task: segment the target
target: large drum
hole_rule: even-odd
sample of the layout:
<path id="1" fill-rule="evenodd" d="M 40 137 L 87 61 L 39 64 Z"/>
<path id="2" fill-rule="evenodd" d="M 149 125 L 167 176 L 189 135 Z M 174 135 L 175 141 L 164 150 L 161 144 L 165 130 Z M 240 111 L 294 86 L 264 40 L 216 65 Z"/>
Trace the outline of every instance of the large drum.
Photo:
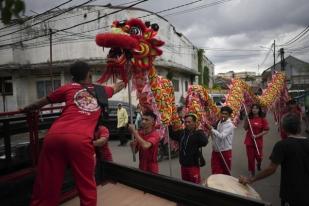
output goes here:
<path id="1" fill-rule="evenodd" d="M 239 182 L 237 178 L 231 176 L 220 174 L 216 174 L 208 177 L 208 178 L 204 184 L 211 188 L 221 190 L 239 195 L 256 199 L 261 200 L 260 196 L 252 187 L 248 185 L 244 185 L 240 183 Z"/>

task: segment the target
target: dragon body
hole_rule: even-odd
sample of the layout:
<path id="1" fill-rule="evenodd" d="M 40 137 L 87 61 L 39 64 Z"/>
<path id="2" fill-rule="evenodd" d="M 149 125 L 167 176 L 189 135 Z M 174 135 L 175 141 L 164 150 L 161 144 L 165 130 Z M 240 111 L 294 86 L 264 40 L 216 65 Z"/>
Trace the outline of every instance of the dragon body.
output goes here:
<path id="1" fill-rule="evenodd" d="M 114 76 L 127 82 L 132 78 L 133 87 L 136 89 L 139 102 L 144 110 L 150 109 L 156 113 L 158 117 L 158 122 L 164 126 L 171 125 L 176 129 L 183 127 L 177 113 L 173 86 L 171 81 L 157 74 L 156 70 L 153 64 L 156 57 L 162 55 L 162 50 L 159 48 L 164 45 L 164 42 L 156 38 L 159 27 L 157 24 L 150 24 L 150 22 L 144 22 L 139 19 L 132 19 L 127 21 L 114 21 L 112 25 L 112 31 L 96 35 L 96 42 L 98 46 L 111 48 L 107 57 L 107 69 L 98 81 L 103 82 Z M 256 96 L 251 88 L 243 81 L 235 78 L 230 85 L 230 89 L 226 97 L 226 105 L 230 106 L 233 110 L 232 119 L 236 124 L 239 112 L 243 104 L 247 106 L 255 102 L 260 104 L 261 106 L 269 108 L 273 105 L 277 104 L 287 92 L 285 86 L 285 77 L 282 73 L 278 73 L 273 76 L 272 82 L 268 86 L 261 96 Z M 201 126 L 203 127 L 204 123 L 214 123 L 219 119 L 220 111 L 205 88 L 199 85 L 191 85 L 187 93 L 186 102 L 185 113 L 195 113 L 198 117 Z M 283 97 L 284 102 L 287 99 Z"/>

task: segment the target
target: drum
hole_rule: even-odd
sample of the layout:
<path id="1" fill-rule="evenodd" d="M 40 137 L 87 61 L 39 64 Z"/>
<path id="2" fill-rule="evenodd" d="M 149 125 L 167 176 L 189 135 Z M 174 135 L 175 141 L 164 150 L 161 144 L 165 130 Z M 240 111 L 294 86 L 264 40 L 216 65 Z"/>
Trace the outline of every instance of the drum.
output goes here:
<path id="1" fill-rule="evenodd" d="M 239 182 L 237 178 L 231 176 L 220 174 L 216 174 L 208 177 L 208 178 L 204 184 L 205 185 L 211 188 L 212 188 L 228 192 L 247 197 L 253 198 L 258 200 L 262 200 L 260 196 L 252 187 L 248 185 L 244 185 L 240 183 Z"/>

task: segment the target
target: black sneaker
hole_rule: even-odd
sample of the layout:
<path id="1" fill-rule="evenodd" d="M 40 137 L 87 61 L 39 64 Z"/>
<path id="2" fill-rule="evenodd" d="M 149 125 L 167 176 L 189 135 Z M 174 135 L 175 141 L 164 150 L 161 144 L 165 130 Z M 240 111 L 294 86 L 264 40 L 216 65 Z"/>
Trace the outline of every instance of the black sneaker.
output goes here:
<path id="1" fill-rule="evenodd" d="M 261 163 L 257 163 L 257 170 L 260 171 L 261 171 Z"/>

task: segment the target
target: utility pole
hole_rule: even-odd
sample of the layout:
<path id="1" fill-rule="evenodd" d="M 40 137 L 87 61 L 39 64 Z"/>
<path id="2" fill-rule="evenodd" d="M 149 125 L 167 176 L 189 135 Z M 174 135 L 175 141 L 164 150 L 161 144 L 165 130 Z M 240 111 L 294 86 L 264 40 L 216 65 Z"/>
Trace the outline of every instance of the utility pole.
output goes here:
<path id="1" fill-rule="evenodd" d="M 50 44 L 50 77 L 52 89 L 53 92 L 54 90 L 54 86 L 53 75 L 52 66 L 53 62 L 52 57 L 52 29 L 49 28 Z"/>
<path id="2" fill-rule="evenodd" d="M 279 52 L 280 50 L 281 63 L 280 61 L 281 65 L 281 71 L 285 71 L 285 63 L 284 52 L 284 48 L 280 48 Z"/>
<path id="3" fill-rule="evenodd" d="M 276 60 L 275 59 L 276 59 L 275 52 L 276 51 L 275 40 L 274 41 L 273 46 L 274 46 L 273 59 L 274 57 L 274 63 L 272 71 L 272 75 L 274 73 L 275 69 Z"/>

